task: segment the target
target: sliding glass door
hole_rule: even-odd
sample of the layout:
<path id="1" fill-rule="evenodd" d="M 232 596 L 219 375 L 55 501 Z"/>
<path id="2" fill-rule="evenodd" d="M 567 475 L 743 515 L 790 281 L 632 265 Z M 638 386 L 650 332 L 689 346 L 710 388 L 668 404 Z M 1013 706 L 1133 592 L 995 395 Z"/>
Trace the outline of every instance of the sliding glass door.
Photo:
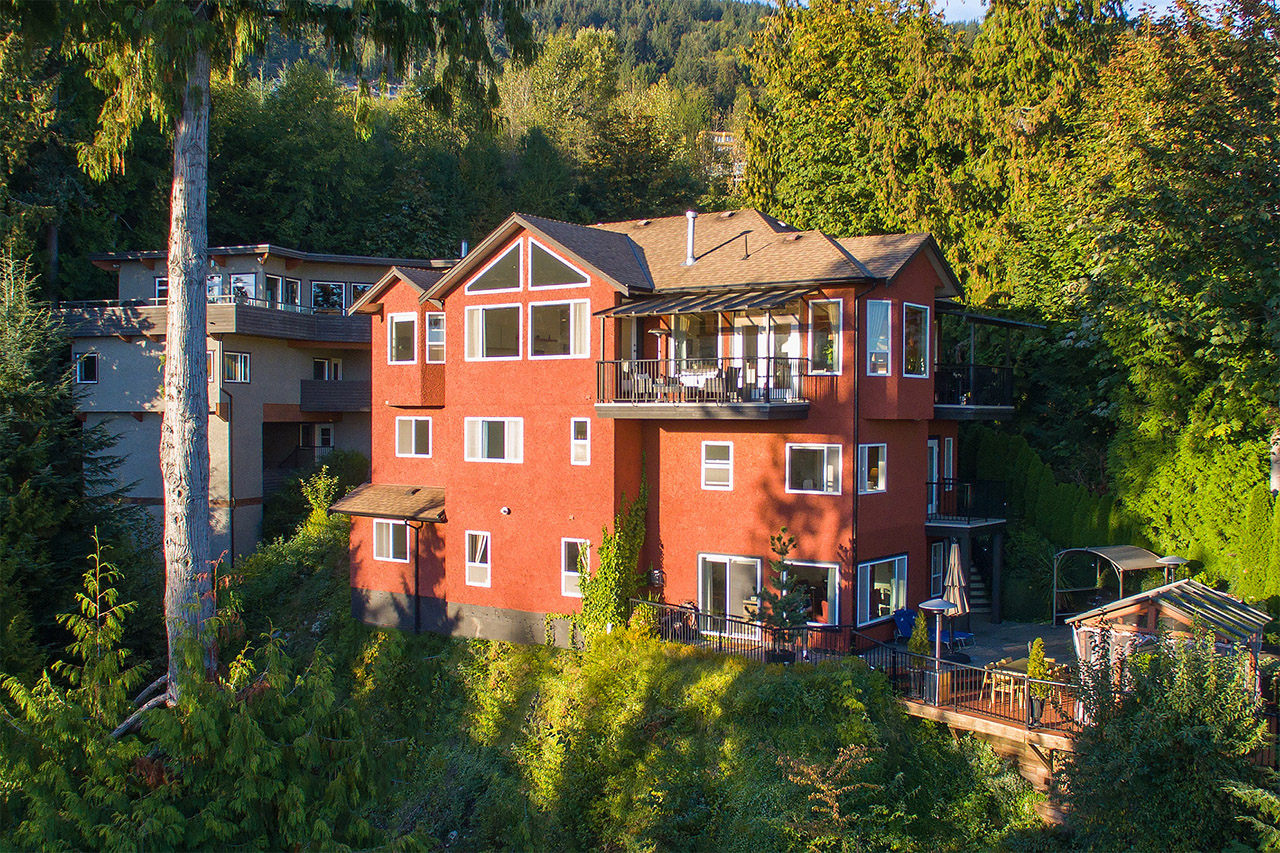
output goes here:
<path id="1" fill-rule="evenodd" d="M 747 621 L 753 617 L 746 611 L 750 605 L 754 610 L 754 600 L 761 583 L 761 561 L 755 558 L 720 555 L 701 555 L 699 566 L 699 604 L 703 617 L 703 633 L 719 633 L 740 636 L 756 636 L 759 629 L 725 619 L 733 616 Z"/>

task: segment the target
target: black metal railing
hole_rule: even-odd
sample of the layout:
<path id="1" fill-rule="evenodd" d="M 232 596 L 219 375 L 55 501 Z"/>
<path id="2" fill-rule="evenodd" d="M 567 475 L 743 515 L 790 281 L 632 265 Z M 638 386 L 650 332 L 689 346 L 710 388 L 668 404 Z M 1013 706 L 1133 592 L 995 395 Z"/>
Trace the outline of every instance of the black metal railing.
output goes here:
<path id="1" fill-rule="evenodd" d="M 275 300 L 262 299 L 239 294 L 216 295 L 207 295 L 206 302 L 211 305 L 244 305 L 310 315 L 314 313 L 341 313 L 341 311 L 323 312 L 315 312 L 311 307 L 296 305 Z M 130 308 L 167 307 L 167 297 L 141 299 L 64 301 L 59 303 L 58 308 L 70 310 L 84 310 Z"/>
<path id="2" fill-rule="evenodd" d="M 927 519 L 931 521 L 957 521 L 970 522 L 976 519 L 1003 519 L 1007 517 L 1007 505 L 1005 499 L 1005 485 L 1003 481 L 984 481 L 964 482 L 952 479 L 926 481 Z"/>
<path id="3" fill-rule="evenodd" d="M 935 372 L 935 405 L 980 407 L 1013 407 L 1013 368 L 1006 366 L 991 366 L 971 364 L 937 365 Z"/>
<path id="4" fill-rule="evenodd" d="M 278 470 L 291 471 L 310 467 L 330 453 L 333 448 L 329 447 L 297 446 L 278 463 L 272 467 Z"/>
<path id="5" fill-rule="evenodd" d="M 828 384 L 834 387 L 835 375 L 809 373 L 808 359 L 762 357 L 758 358 L 705 358 L 618 360 L 597 362 L 598 388 L 598 402 L 655 403 L 788 403 L 807 402 L 818 384 Z"/>
<path id="6" fill-rule="evenodd" d="M 872 638 L 847 625 L 813 625 L 781 630 L 737 616 L 707 614 L 692 606 L 631 599 L 631 615 L 648 622 L 660 639 L 768 662 L 813 661 L 832 656 L 858 656 L 872 669 L 884 673 L 902 699 L 987 717 L 1026 727 L 1070 733 L 1079 729 L 1083 716 L 1074 685 L 1059 681 L 1033 679 L 1022 673 L 1001 670 L 992 665 L 976 666 L 913 653 Z"/>

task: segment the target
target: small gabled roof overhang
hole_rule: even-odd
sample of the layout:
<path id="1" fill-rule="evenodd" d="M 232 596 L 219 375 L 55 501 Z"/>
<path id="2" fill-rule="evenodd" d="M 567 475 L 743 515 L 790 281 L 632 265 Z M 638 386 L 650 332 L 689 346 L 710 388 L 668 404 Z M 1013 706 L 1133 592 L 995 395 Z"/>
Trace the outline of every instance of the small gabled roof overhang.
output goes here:
<path id="1" fill-rule="evenodd" d="M 964 293 L 962 285 L 947 261 L 935 239 L 928 233 L 912 233 L 908 234 L 893 234 L 840 238 L 837 242 L 860 262 L 875 278 L 891 283 L 912 260 L 923 252 L 943 283 L 936 293 L 939 297 L 961 299 Z"/>
<path id="2" fill-rule="evenodd" d="M 364 483 L 331 505 L 330 512 L 353 516 L 439 523 L 445 522 L 445 490 L 440 487 Z"/>
<path id="3" fill-rule="evenodd" d="M 652 291 L 654 286 L 640 248 L 625 235 L 590 227 L 518 213 L 513 213 L 464 258 L 444 275 L 420 300 L 440 299 L 480 269 L 492 256 L 494 252 L 523 230 L 528 232 L 578 265 L 588 269 L 622 293 Z"/>
<path id="4" fill-rule="evenodd" d="M 419 302 L 426 301 L 421 298 L 438 282 L 445 273 L 441 271 L 408 266 L 395 265 L 391 267 L 386 274 L 348 308 L 348 314 L 376 314 L 381 308 L 380 300 L 382 295 L 398 282 L 406 282 L 419 292 Z"/>

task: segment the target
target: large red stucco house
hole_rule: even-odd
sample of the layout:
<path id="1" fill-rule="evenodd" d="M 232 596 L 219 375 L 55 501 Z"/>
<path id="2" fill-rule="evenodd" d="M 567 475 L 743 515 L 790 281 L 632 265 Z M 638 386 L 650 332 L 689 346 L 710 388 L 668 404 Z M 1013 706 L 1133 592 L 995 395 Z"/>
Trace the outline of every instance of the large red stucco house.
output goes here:
<path id="1" fill-rule="evenodd" d="M 959 541 L 968 556 L 974 536 L 991 536 L 997 586 L 1003 522 L 998 511 L 978 511 L 968 485 L 954 481 L 958 420 L 999 417 L 1012 411 L 1008 368 L 938 365 L 938 314 L 969 315 L 954 301 L 962 292 L 937 243 L 927 233 L 843 238 L 799 230 L 752 209 L 581 226 L 515 213 L 448 272 L 395 267 L 351 308 L 372 316 L 372 478 L 333 508 L 350 515 L 352 614 L 371 625 L 541 643 L 546 614 L 570 612 L 578 607 L 577 555 L 592 546 L 645 476 L 650 488 L 643 570 L 668 603 L 693 602 L 705 612 L 742 615 L 768 571 L 771 536 L 785 526 L 797 541 L 791 565 L 812 591 L 814 621 L 891 632 L 890 613 L 939 593 L 948 541 Z"/>

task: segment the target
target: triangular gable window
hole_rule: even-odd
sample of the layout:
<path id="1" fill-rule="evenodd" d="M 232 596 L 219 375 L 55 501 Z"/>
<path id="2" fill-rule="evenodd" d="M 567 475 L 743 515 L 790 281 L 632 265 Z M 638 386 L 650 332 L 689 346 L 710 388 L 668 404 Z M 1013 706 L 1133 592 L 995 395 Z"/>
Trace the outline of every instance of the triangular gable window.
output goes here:
<path id="1" fill-rule="evenodd" d="M 589 284 L 589 278 L 583 273 L 558 258 L 535 242 L 530 241 L 531 255 L 531 265 L 530 288 L 570 287 L 585 286 Z"/>
<path id="2" fill-rule="evenodd" d="M 517 242 L 466 286 L 465 291 L 469 293 L 507 291 L 515 291 L 520 289 L 519 243 Z"/>

